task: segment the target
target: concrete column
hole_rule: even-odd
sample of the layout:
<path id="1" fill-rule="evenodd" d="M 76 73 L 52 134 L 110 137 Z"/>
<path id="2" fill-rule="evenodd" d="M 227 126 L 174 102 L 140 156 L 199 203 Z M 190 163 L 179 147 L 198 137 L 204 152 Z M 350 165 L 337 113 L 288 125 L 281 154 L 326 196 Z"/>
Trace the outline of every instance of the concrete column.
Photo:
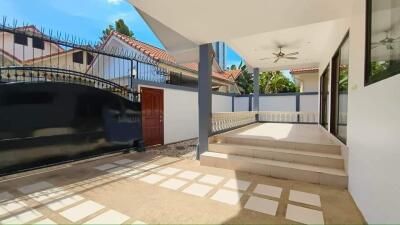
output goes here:
<path id="1" fill-rule="evenodd" d="M 259 111 L 259 72 L 260 74 L 259 68 L 254 68 L 253 73 L 253 80 L 254 98 L 253 111 Z"/>
<path id="2" fill-rule="evenodd" d="M 198 91 L 198 99 L 199 121 L 199 142 L 197 152 L 197 159 L 199 159 L 202 153 L 208 151 L 208 138 L 211 132 L 212 103 L 212 65 L 214 54 L 212 44 L 204 44 L 199 46 L 200 57 L 199 68 Z"/>

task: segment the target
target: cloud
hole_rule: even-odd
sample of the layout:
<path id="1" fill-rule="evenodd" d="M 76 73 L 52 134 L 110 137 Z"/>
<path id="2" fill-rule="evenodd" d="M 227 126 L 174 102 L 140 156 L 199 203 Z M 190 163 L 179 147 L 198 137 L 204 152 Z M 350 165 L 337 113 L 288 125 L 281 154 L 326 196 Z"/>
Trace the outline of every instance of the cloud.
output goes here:
<path id="1" fill-rule="evenodd" d="M 117 5 L 121 3 L 123 0 L 107 0 L 108 3 Z"/>

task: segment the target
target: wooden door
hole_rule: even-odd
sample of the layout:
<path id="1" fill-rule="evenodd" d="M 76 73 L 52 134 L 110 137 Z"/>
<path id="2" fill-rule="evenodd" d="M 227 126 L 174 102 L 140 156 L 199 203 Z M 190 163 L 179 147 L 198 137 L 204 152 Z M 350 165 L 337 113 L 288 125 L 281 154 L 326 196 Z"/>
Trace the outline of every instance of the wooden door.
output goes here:
<path id="1" fill-rule="evenodd" d="M 156 145 L 163 144 L 164 140 L 164 135 L 163 112 L 163 90 L 158 89 L 146 88 L 142 87 L 141 90 L 142 117 L 142 126 L 144 142 L 145 146 L 152 146 Z"/>

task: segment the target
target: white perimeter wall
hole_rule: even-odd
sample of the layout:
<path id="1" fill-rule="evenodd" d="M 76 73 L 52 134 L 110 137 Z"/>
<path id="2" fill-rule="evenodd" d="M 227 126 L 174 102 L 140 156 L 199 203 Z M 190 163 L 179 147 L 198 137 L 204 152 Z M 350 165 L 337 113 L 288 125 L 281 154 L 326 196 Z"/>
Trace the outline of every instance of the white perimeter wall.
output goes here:
<path id="1" fill-rule="evenodd" d="M 348 154 L 349 191 L 368 223 L 373 224 L 400 223 L 400 181 L 399 177 L 400 165 L 400 87 L 400 74 L 367 86 L 364 85 L 365 31 L 365 1 L 355 1 L 352 18 L 350 20 L 350 58 L 348 104 L 348 136 L 347 140 Z M 340 37 L 336 43 L 336 47 L 327 52 L 326 63 L 321 65 L 320 70 L 322 72 L 339 45 Z M 339 28 L 338 33 L 344 37 L 345 30 Z"/>
<path id="2" fill-rule="evenodd" d="M 232 110 L 232 96 L 219 95 L 213 94 L 212 97 L 212 112 L 231 112 Z"/>
<path id="3" fill-rule="evenodd" d="M 249 111 L 249 97 L 235 97 L 234 100 L 234 105 L 235 103 L 234 108 L 235 112 Z"/>
<path id="4" fill-rule="evenodd" d="M 260 96 L 259 101 L 259 110 L 262 111 L 282 111 L 295 112 L 296 110 L 296 96 Z"/>

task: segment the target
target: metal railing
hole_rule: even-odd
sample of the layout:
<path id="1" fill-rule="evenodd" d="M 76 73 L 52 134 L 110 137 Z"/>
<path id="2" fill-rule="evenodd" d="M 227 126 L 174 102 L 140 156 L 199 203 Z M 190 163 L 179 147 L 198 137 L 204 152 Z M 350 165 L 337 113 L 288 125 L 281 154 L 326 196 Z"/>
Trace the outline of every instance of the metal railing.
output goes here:
<path id="1" fill-rule="evenodd" d="M 212 116 L 212 125 L 211 132 L 213 135 L 216 134 L 226 132 L 230 130 L 236 129 L 240 127 L 244 126 L 257 122 L 256 116 L 257 112 L 221 112 L 219 113 L 213 113 Z"/>
<path id="2" fill-rule="evenodd" d="M 28 25 L 17 26 L 17 22 L 13 21 L 11 26 L 4 17 L 0 27 L 0 82 L 66 82 L 87 85 L 111 91 L 124 97 L 127 97 L 132 100 L 132 94 L 138 90 L 134 90 L 133 79 L 145 80 L 158 83 L 166 83 L 168 79 L 168 71 L 158 66 L 158 62 L 140 53 L 135 52 L 131 49 L 123 48 L 119 49 L 107 45 L 103 42 L 93 43 L 82 40 L 70 35 L 43 29 L 43 28 L 38 29 L 34 26 Z"/>
<path id="3" fill-rule="evenodd" d="M 318 122 L 318 113 L 316 112 L 291 112 L 269 111 L 265 111 L 263 112 L 258 112 L 258 121 L 261 122 L 268 122 L 289 123 L 308 123 L 313 124 Z"/>

